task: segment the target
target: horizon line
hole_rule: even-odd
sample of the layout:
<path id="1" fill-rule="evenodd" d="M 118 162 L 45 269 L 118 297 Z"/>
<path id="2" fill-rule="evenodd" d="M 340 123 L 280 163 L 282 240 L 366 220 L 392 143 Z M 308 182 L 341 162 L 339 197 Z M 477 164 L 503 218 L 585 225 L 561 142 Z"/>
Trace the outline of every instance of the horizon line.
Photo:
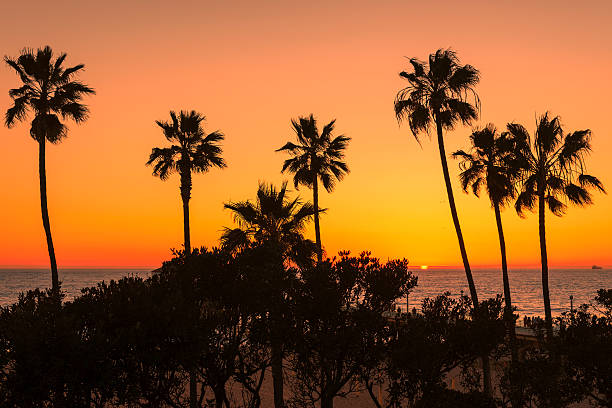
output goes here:
<path id="1" fill-rule="evenodd" d="M 154 266 L 152 265 L 69 265 L 71 266 L 58 267 L 58 270 L 81 269 L 149 269 L 153 270 L 161 267 L 161 265 Z M 463 265 L 449 265 L 409 264 L 408 268 L 421 270 L 440 269 L 463 269 Z M 549 268 L 575 268 L 579 269 L 586 268 L 591 268 L 596 265 L 605 269 L 608 267 L 603 264 L 559 264 L 557 265 L 549 265 Z M 51 269 L 48 265 L 10 265 L 0 265 L 0 270 L 15 269 Z M 536 264 L 515 264 L 513 265 L 508 265 L 508 268 L 519 268 L 540 269 L 542 265 Z M 472 269 L 493 268 L 502 268 L 497 264 L 481 264 L 477 265 L 472 265 Z M 422 266 L 426 266 L 426 269 L 421 269 Z"/>

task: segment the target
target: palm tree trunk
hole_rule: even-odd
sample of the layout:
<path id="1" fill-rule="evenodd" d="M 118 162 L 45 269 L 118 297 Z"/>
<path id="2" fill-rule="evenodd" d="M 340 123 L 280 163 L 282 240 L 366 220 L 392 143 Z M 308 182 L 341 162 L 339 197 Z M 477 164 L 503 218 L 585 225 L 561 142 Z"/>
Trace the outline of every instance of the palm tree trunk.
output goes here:
<path id="1" fill-rule="evenodd" d="M 189 256 L 191 254 L 190 231 L 189 204 L 191 188 L 191 175 L 189 171 L 181 171 L 181 184 L 180 188 L 183 207 L 184 235 L 184 242 L 185 256 Z M 189 369 L 189 394 L 190 408 L 197 408 L 197 377 L 195 366 Z"/>
<path id="2" fill-rule="evenodd" d="M 218 408 L 223 408 L 226 402 L 227 398 L 226 391 L 224 386 L 217 386 L 219 387 L 215 387 L 214 393 L 215 397 L 215 407 Z"/>
<path id="3" fill-rule="evenodd" d="M 478 302 L 478 298 L 472 274 L 459 221 L 455 203 L 448 167 L 446 157 L 442 129 L 441 125 L 436 118 L 437 128 L 438 144 L 444 179 L 446 187 L 449 204 L 454 225 L 459 244 L 460 251 L 468 283 L 471 298 L 475 308 L 477 308 Z"/>
<path id="4" fill-rule="evenodd" d="M 546 241 L 545 214 L 545 204 L 544 193 L 540 192 L 538 200 L 539 208 L 539 236 L 541 255 L 542 279 L 542 286 L 545 314 L 545 322 L 547 338 L 550 340 L 553 334 L 552 327 L 552 316 L 550 302 L 550 295 L 548 281 L 548 265 Z"/>
<path id="5" fill-rule="evenodd" d="M 282 348 L 275 333 L 273 336 L 271 343 L 271 364 L 273 383 L 274 405 L 275 408 L 284 408 L 284 402 L 283 369 L 282 365 L 283 361 L 283 357 Z"/>
<path id="6" fill-rule="evenodd" d="M 333 408 L 334 406 L 334 401 L 333 396 L 330 396 L 326 395 L 321 398 L 321 408 Z"/>
<path id="7" fill-rule="evenodd" d="M 513 315 L 511 295 L 507 263 L 506 248 L 499 203 L 495 203 L 494 206 L 500 246 L 501 256 L 502 270 L 505 304 L 505 317 L 511 348 L 512 363 L 516 364 L 518 360 L 518 354 L 516 344 L 515 324 Z"/>
<path id="8" fill-rule="evenodd" d="M 477 294 L 462 234 L 457 212 L 446 158 L 443 135 L 441 123 L 436 114 L 436 124 L 439 150 L 444 179 L 446 187 L 448 199 L 452 217 L 458 240 L 461 255 L 467 279 L 475 314 L 475 316 L 479 316 L 478 309 L 479 302 Z M 483 381 L 484 394 L 491 395 L 491 388 L 490 365 L 488 355 L 482 355 Z"/>
<path id="9" fill-rule="evenodd" d="M 314 213 L 315 234 L 316 238 L 317 254 L 318 263 L 322 262 L 322 247 L 320 233 L 319 215 L 318 192 L 318 176 L 315 174 L 313 182 L 313 200 L 315 215 Z"/>
<path id="10" fill-rule="evenodd" d="M 191 254 L 190 233 L 189 209 L 189 201 L 183 199 L 183 207 L 184 229 L 184 242 L 185 254 L 187 255 Z"/>
<path id="11" fill-rule="evenodd" d="M 46 138 L 44 135 L 40 137 L 39 144 L 39 171 L 40 191 L 41 209 L 43 225 L 45 231 L 51 270 L 52 280 L 52 290 L 56 296 L 59 296 L 59 282 L 57 266 L 52 237 L 51 232 L 49 216 L 47 204 L 46 168 L 46 155 L 45 150 Z"/>
<path id="12" fill-rule="evenodd" d="M 500 245 L 502 269 L 502 274 L 504 290 L 505 307 L 504 318 L 506 322 L 507 334 L 509 339 L 511 355 L 511 370 L 510 383 L 511 391 L 510 396 L 513 408 L 523 407 L 522 400 L 518 391 L 514 385 L 516 383 L 515 370 L 518 365 L 518 352 L 516 338 L 516 330 L 512 307 L 511 295 L 507 263 L 506 248 L 505 240 L 502 223 L 499 203 L 494 203 L 494 207 Z"/>
<path id="13" fill-rule="evenodd" d="M 191 189 L 191 175 L 188 170 L 181 172 L 181 184 L 180 188 L 183 207 L 184 231 L 184 242 L 185 254 L 187 255 L 191 254 L 190 231 L 189 203 L 190 199 Z"/>

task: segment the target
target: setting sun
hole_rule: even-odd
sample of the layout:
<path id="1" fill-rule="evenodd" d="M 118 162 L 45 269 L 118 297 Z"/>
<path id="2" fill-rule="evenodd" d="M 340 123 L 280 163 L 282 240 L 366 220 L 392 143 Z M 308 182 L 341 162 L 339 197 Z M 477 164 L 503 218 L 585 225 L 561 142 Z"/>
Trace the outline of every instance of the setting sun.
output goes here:
<path id="1" fill-rule="evenodd" d="M 428 265 L 421 265 L 420 268 L 422 270 L 427 270 L 429 268 Z"/>

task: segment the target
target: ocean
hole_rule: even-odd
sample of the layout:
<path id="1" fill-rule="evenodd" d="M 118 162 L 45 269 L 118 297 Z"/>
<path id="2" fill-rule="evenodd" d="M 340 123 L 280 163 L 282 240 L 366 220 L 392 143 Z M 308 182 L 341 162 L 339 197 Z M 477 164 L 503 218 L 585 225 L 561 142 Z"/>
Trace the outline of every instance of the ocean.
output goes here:
<path id="1" fill-rule="evenodd" d="M 553 315 L 559 315 L 570 308 L 570 295 L 573 296 L 573 307 L 592 301 L 599 288 L 612 288 L 612 269 L 562 268 L 552 268 L 549 272 L 549 282 Z M 413 290 L 407 299 L 409 309 L 420 306 L 421 301 L 427 297 L 432 297 L 447 291 L 456 296 L 462 292 L 469 294 L 463 269 L 447 269 L 433 268 L 426 270 L 415 269 L 412 273 L 419 277 L 418 287 Z M 509 272 L 513 303 L 521 316 L 544 316 L 541 291 L 540 270 L 511 268 Z M 130 275 L 140 276 L 145 278 L 151 274 L 151 268 L 113 269 L 63 269 L 58 272 L 67 301 L 79 295 L 82 288 L 93 286 L 100 281 L 108 281 Z M 5 306 L 15 302 L 18 298 L 19 293 L 36 288 L 46 288 L 50 286 L 50 273 L 48 269 L 15 269 L 0 269 L 0 305 Z M 476 268 L 473 273 L 480 299 L 494 296 L 498 293 L 503 295 L 503 284 L 500 270 L 492 268 Z M 404 300 L 398 305 L 405 311 L 406 301 Z"/>

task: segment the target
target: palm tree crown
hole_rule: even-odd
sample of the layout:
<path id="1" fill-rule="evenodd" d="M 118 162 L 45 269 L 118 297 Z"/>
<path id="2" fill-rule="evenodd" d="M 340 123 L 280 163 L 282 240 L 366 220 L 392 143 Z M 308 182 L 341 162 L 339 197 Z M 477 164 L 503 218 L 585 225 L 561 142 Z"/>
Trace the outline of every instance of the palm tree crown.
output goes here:
<path id="1" fill-rule="evenodd" d="M 332 192 L 336 181 L 341 181 L 346 174 L 350 171 L 347 164 L 343 161 L 344 157 L 344 152 L 351 138 L 343 135 L 332 137 L 335 123 L 335 119 L 325 125 L 320 134 L 313 114 L 308 117 L 301 117 L 297 120 L 292 120 L 292 125 L 297 137 L 297 144 L 292 142 L 287 143 L 276 151 L 287 151 L 293 156 L 285 161 L 282 168 L 282 172 L 288 171 L 294 174 L 293 182 L 297 189 L 301 184 L 312 189 L 316 176 L 328 192 Z"/>
<path id="2" fill-rule="evenodd" d="M 474 88 L 479 81 L 479 71 L 471 65 L 461 65 L 454 51 L 441 49 L 429 56 L 429 62 L 425 63 L 415 58 L 409 60 L 413 68 L 412 72 L 401 72 L 400 76 L 408 81 L 408 86 L 399 91 L 396 97 L 394 105 L 397 118 L 401 121 L 406 119 L 414 136 L 418 139 L 419 133 L 424 132 L 428 133 L 432 123 L 439 124 L 443 129 L 452 130 L 459 121 L 466 125 L 470 124 L 472 120 L 477 118 L 480 102 Z"/>
<path id="3" fill-rule="evenodd" d="M 36 51 L 29 49 L 24 49 L 16 60 L 5 56 L 5 61 L 19 75 L 23 85 L 18 88 L 10 89 L 9 94 L 13 101 L 13 106 L 7 110 L 5 117 L 5 125 L 10 128 L 18 121 L 25 120 L 30 110 L 34 113 L 30 134 L 37 142 L 42 137 L 52 143 L 59 143 L 67 134 L 67 127 L 61 122 L 59 116 L 63 119 L 71 119 L 78 123 L 87 119 L 88 113 L 87 107 L 80 103 L 84 95 L 95 93 L 93 89 L 75 79 L 76 74 L 85 67 L 81 64 L 66 69 L 62 66 L 67 56 L 64 52 L 53 61 L 53 50 L 47 46 Z"/>
<path id="4" fill-rule="evenodd" d="M 302 233 L 307 222 L 311 220 L 314 215 L 314 209 L 310 202 L 301 203 L 299 198 L 291 199 L 287 198 L 287 182 L 284 182 L 278 191 L 273 185 L 259 183 L 256 202 L 247 201 L 231 202 L 224 204 L 224 208 L 231 210 L 238 228 L 226 228 L 221 238 L 222 248 L 232 252 L 238 251 L 252 245 L 267 243 L 279 246 L 284 257 L 297 262 L 302 254 L 310 259 L 315 252 L 314 242 L 304 239 Z"/>
<path id="5" fill-rule="evenodd" d="M 297 121 L 292 119 L 292 125 L 297 137 L 297 144 L 292 142 L 287 143 L 276 151 L 288 151 L 292 157 L 284 161 L 282 172 L 288 171 L 294 174 L 293 182 L 296 188 L 301 184 L 313 190 L 314 220 L 317 251 L 317 259 L 321 263 L 323 255 L 319 219 L 319 194 L 318 181 L 320 180 L 324 187 L 329 193 L 333 190 L 336 181 L 340 181 L 349 171 L 348 165 L 344 161 L 344 152 L 351 138 L 343 135 L 332 137 L 335 123 L 335 119 L 325 125 L 320 134 L 313 114 L 308 117 L 300 117 Z"/>
<path id="6" fill-rule="evenodd" d="M 591 131 L 587 129 L 568 133 L 564 133 L 558 116 L 551 119 L 548 112 L 539 118 L 534 139 L 522 125 L 514 123 L 508 125 L 508 131 L 521 143 L 518 151 L 521 156 L 522 167 L 521 190 L 515 205 L 516 210 L 519 215 L 524 216 L 524 210 L 534 210 L 537 201 L 539 196 L 543 197 L 547 207 L 555 215 L 560 216 L 564 214 L 568 203 L 584 206 L 592 203 L 592 197 L 589 190 L 594 189 L 605 192 L 603 185 L 597 177 L 586 174 L 585 158 L 591 150 Z"/>
<path id="7" fill-rule="evenodd" d="M 506 132 L 498 134 L 494 124 L 488 124 L 485 128 L 473 131 L 470 137 L 472 147 L 469 152 L 459 150 L 453 153 L 453 157 L 460 160 L 460 179 L 462 188 L 466 193 L 470 189 L 478 198 L 481 188 L 485 189 L 492 205 L 499 204 L 502 208 L 517 196 L 516 181 L 520 171 L 515 154 L 516 142 L 510 133 Z"/>
<path id="8" fill-rule="evenodd" d="M 165 148 L 154 148 L 146 165 L 153 165 L 153 174 L 165 181 L 174 171 L 183 174 L 194 172 L 199 173 L 205 173 L 212 167 L 222 168 L 227 166 L 221 155 L 222 150 L 218 143 L 224 140 L 223 132 L 215 131 L 206 135 L 202 127 L 202 123 L 205 119 L 204 115 L 192 110 L 191 112 L 181 111 L 178 116 L 174 111 L 170 111 L 171 122 L 161 121 L 156 121 L 157 125 L 161 128 L 167 140 L 174 144 Z"/>

